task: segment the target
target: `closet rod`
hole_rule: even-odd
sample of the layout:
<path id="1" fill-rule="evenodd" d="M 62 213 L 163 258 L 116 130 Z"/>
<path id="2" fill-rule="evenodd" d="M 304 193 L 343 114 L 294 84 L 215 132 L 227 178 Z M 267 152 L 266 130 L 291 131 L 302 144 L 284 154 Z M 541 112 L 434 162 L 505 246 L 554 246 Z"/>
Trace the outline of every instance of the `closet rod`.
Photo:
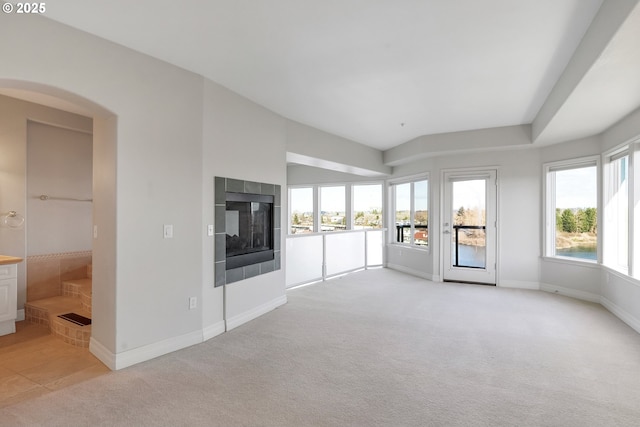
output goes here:
<path id="1" fill-rule="evenodd" d="M 61 197 L 57 197 L 46 195 L 43 194 L 38 197 L 39 199 L 44 201 L 51 200 L 57 200 L 74 201 L 87 202 L 91 202 L 94 200 L 92 199 L 83 199 L 73 198 Z"/>

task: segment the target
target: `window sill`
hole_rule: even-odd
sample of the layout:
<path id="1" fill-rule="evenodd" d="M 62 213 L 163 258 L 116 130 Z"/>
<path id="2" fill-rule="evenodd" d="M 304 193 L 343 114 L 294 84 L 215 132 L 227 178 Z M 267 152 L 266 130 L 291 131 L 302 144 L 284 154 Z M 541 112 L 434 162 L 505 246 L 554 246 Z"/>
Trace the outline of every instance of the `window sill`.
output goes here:
<path id="1" fill-rule="evenodd" d="M 582 259 L 567 257 L 554 257 L 544 256 L 540 258 L 544 261 L 556 263 L 569 265 L 580 266 L 591 268 L 599 268 L 602 266 L 596 260 L 592 260 Z"/>
<path id="2" fill-rule="evenodd" d="M 405 243 L 392 242 L 387 244 L 390 248 L 391 247 L 399 249 L 407 249 L 430 253 L 430 247 L 428 246 L 423 246 L 413 245 Z"/>

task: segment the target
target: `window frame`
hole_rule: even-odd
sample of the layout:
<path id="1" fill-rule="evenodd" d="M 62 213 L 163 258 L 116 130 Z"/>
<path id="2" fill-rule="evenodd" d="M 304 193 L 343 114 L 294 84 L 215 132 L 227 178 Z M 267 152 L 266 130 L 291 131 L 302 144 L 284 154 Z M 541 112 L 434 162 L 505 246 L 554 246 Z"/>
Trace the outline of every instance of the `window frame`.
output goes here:
<path id="1" fill-rule="evenodd" d="M 351 229 L 350 224 L 351 222 L 349 213 L 351 209 L 350 199 L 351 200 L 351 184 L 323 184 L 318 186 L 318 194 L 317 198 L 318 206 L 317 210 L 318 226 L 318 232 L 331 233 L 338 231 L 345 231 Z M 322 191 L 325 188 L 343 188 L 344 192 L 343 198 L 344 214 L 344 230 L 322 230 L 323 223 L 322 222 L 322 206 L 323 208 Z"/>
<path id="2" fill-rule="evenodd" d="M 320 210 L 321 204 L 321 188 L 326 187 L 344 187 L 345 199 L 345 208 L 346 228 L 344 231 L 353 231 L 355 222 L 355 213 L 353 209 L 353 186 L 375 185 L 379 185 L 381 189 L 381 213 L 383 224 L 386 219 L 385 191 L 386 187 L 385 182 L 381 180 L 371 181 L 359 181 L 332 183 L 304 184 L 297 184 L 287 185 L 288 203 L 288 215 L 287 219 L 288 225 L 287 232 L 287 236 L 296 236 L 291 231 L 292 220 L 291 203 L 291 189 L 313 188 L 313 204 L 314 222 L 313 233 L 334 233 L 342 231 L 321 231 L 321 214 Z M 361 231 L 367 231 L 384 230 L 384 226 L 380 228 L 364 229 Z"/>
<path id="3" fill-rule="evenodd" d="M 598 229 L 596 249 L 596 260 L 591 260 L 584 258 L 562 256 L 556 254 L 555 238 L 556 236 L 556 181 L 554 172 L 595 166 L 596 174 L 596 205 L 597 213 L 596 220 L 599 227 L 602 223 L 601 168 L 600 155 L 596 155 L 543 163 L 543 178 L 544 182 L 543 189 L 543 216 L 544 220 L 543 235 L 543 257 L 570 262 L 594 264 L 601 264 L 602 254 L 602 230 Z"/>
<path id="4" fill-rule="evenodd" d="M 610 150 L 602 154 L 603 174 L 603 221 L 602 264 L 607 267 L 627 275 L 631 275 L 633 271 L 632 249 L 634 240 L 631 236 L 633 219 L 633 187 L 631 183 L 633 179 L 632 164 L 634 144 L 627 144 Z M 617 239 L 619 236 L 618 221 L 614 219 L 615 227 L 611 227 L 609 216 L 612 209 L 608 206 L 608 201 L 615 195 L 611 193 L 611 182 L 612 164 L 620 159 L 627 156 L 627 225 L 626 223 L 627 239 L 626 246 L 627 254 L 626 265 L 622 265 L 618 263 L 617 247 L 619 243 Z"/>
<path id="5" fill-rule="evenodd" d="M 349 225 L 348 229 L 352 230 L 356 230 L 355 227 L 356 214 L 355 205 L 355 194 L 354 187 L 369 186 L 375 185 L 380 187 L 380 192 L 381 226 L 378 228 L 364 228 L 358 230 L 367 230 L 371 231 L 376 230 L 383 230 L 386 219 L 385 216 L 385 202 L 384 204 L 385 196 L 385 187 L 384 182 L 380 181 L 372 182 L 355 182 L 350 184 L 350 213 L 348 216 L 347 224 Z"/>
<path id="6" fill-rule="evenodd" d="M 409 247 L 430 252 L 431 243 L 430 234 L 427 233 L 427 244 L 416 244 L 415 241 L 415 183 L 425 181 L 427 182 L 427 192 L 426 196 L 427 204 L 426 209 L 428 215 L 431 205 L 431 185 L 429 173 L 421 174 L 388 181 L 388 188 L 390 213 L 388 217 L 387 223 L 389 228 L 388 241 L 392 244 L 404 247 Z M 410 201 L 409 218 L 410 224 L 410 242 L 399 242 L 397 239 L 396 210 L 396 187 L 404 184 L 410 184 L 410 193 L 409 197 Z M 428 225 L 431 219 L 428 216 L 427 223 Z M 426 229 L 429 230 L 429 224 Z"/>
<path id="7" fill-rule="evenodd" d="M 318 197 L 317 191 L 318 191 L 316 187 L 312 185 L 292 185 L 287 187 L 288 200 L 287 205 L 288 210 L 287 223 L 288 221 L 287 234 L 289 236 L 295 235 L 297 234 L 291 233 L 293 222 L 292 202 L 291 204 L 292 196 L 292 190 L 297 189 L 312 189 L 313 220 L 313 224 L 311 232 L 313 233 L 317 232 L 318 224 L 317 205 L 316 201 Z"/>

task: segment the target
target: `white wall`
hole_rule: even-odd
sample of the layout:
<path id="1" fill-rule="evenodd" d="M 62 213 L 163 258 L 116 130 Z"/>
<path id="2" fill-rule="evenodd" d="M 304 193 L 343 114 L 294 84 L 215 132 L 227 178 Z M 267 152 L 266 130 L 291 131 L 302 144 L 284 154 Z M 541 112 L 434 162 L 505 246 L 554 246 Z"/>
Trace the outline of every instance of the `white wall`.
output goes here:
<path id="1" fill-rule="evenodd" d="M 94 260 L 94 297 L 92 351 L 111 367 L 121 368 L 197 342 L 218 332 L 222 316 L 222 294 L 211 281 L 213 240 L 206 235 L 205 225 L 213 223 L 213 175 L 228 176 L 249 180 L 286 183 L 284 120 L 195 74 L 41 17 L 33 16 L 23 19 L 3 14 L 0 18 L 0 86 L 21 87 L 51 94 L 82 104 L 94 112 L 94 221 L 98 228 L 98 238 L 93 240 Z M 228 315 L 240 315 L 284 295 L 284 274 L 282 270 L 229 286 Z M 163 224 L 174 225 L 174 239 L 163 239 Z M 201 302 L 195 310 L 189 310 L 188 300 L 194 295 Z M 264 159 L 270 166 L 265 169 L 253 162 L 246 159 Z"/>
<path id="2" fill-rule="evenodd" d="M 395 267 L 435 280 L 442 280 L 440 247 L 441 223 L 442 171 L 446 169 L 469 168 L 498 169 L 498 286 L 526 288 L 538 288 L 538 259 L 540 255 L 540 239 L 541 225 L 540 215 L 541 179 L 539 150 L 532 148 L 524 150 L 511 150 L 498 152 L 466 153 L 428 158 L 394 168 L 393 179 L 428 172 L 429 176 L 430 194 L 429 206 L 430 248 L 428 254 L 423 250 L 390 244 L 387 250 L 387 262 Z"/>
<path id="3" fill-rule="evenodd" d="M 213 224 L 214 204 L 214 177 L 218 176 L 280 185 L 282 190 L 281 224 L 286 224 L 286 188 L 285 119 L 243 98 L 215 83 L 208 81 L 204 84 L 202 177 L 203 219 L 207 224 Z M 285 269 L 283 256 L 282 269 L 226 286 L 226 320 L 233 326 L 285 302 Z M 213 288 L 214 278 L 214 242 L 212 237 L 206 239 L 203 246 L 204 308 L 204 327 L 215 326 L 222 318 L 222 305 L 223 287 Z M 282 243 L 286 232 L 286 227 L 282 227 Z M 204 222 L 201 229 L 206 229 Z"/>
<path id="4" fill-rule="evenodd" d="M 578 298 L 601 303 L 628 324 L 640 332 L 640 287 L 638 281 L 623 274 L 613 271 L 603 265 L 566 261 L 560 261 L 544 258 L 541 262 L 540 280 L 542 289 Z M 568 159 L 592 155 L 599 155 L 611 148 L 638 138 L 640 134 L 640 109 L 632 113 L 601 134 L 575 141 L 568 142 L 543 148 L 542 153 L 542 162 Z"/>
<path id="5" fill-rule="evenodd" d="M 345 183 L 356 182 L 380 182 L 384 180 L 384 177 L 371 177 L 341 172 L 322 168 L 296 164 L 289 164 L 287 167 L 287 185 L 302 185 L 325 184 Z"/>
<path id="6" fill-rule="evenodd" d="M 561 261 L 551 258 L 541 258 L 540 264 L 540 283 L 541 289 L 591 301 L 599 300 L 601 279 L 600 266 L 593 264 L 577 261 Z M 591 137 L 541 148 L 541 170 L 543 164 L 549 162 L 572 159 L 601 154 L 601 142 L 598 136 Z M 603 209 L 599 208 L 600 214 Z"/>
<path id="7" fill-rule="evenodd" d="M 335 135 L 330 134 L 302 124 L 287 120 L 286 124 L 287 140 L 287 155 L 289 161 L 310 166 L 332 169 L 336 171 L 366 175 L 374 177 L 386 176 L 391 173 L 391 168 L 383 163 L 383 153 L 375 149 Z"/>
<path id="8" fill-rule="evenodd" d="M 92 247 L 92 146 L 92 134 L 30 121 L 28 125 L 27 154 L 27 256 L 80 251 L 91 251 Z M 58 200 L 55 198 L 73 198 L 87 201 Z M 40 200 L 39 195 L 48 195 L 52 199 Z"/>

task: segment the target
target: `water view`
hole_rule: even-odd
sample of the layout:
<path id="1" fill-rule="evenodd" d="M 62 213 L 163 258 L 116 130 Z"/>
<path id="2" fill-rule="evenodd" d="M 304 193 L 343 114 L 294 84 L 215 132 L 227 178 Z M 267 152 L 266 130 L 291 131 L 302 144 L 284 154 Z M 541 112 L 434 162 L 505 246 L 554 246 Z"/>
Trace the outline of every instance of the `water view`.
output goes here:
<path id="1" fill-rule="evenodd" d="M 556 255 L 565 257 L 578 258 L 592 260 L 597 260 L 597 254 L 596 247 L 590 246 L 574 246 L 576 247 L 564 248 L 561 249 L 559 248 L 556 249 Z"/>

